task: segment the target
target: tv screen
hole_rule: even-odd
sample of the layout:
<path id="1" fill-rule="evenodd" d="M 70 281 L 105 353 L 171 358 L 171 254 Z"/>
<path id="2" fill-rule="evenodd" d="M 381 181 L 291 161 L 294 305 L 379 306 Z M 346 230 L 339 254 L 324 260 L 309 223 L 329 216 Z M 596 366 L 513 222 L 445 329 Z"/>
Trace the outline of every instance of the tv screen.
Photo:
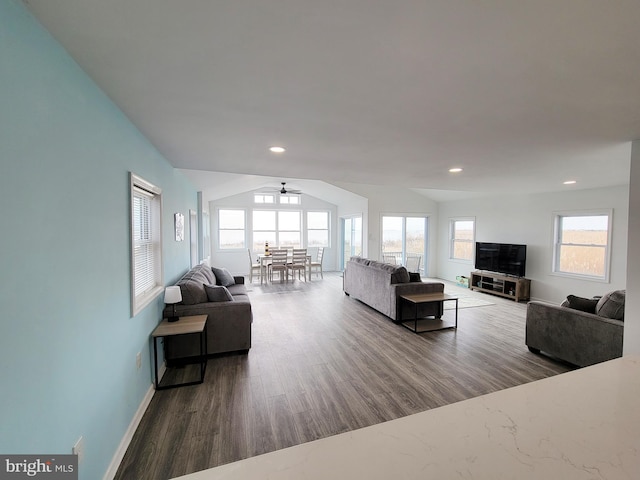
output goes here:
<path id="1" fill-rule="evenodd" d="M 526 245 L 480 242 L 476 242 L 475 268 L 479 270 L 485 270 L 493 272 L 522 277 L 525 277 L 526 251 Z"/>

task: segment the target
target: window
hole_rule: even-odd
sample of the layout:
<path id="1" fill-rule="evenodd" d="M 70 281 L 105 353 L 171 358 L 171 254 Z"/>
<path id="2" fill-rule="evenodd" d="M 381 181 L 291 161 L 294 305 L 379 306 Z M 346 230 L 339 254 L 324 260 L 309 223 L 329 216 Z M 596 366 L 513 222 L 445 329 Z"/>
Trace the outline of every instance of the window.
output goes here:
<path id="1" fill-rule="evenodd" d="M 286 248 L 298 248 L 302 246 L 301 237 L 301 215 L 299 211 L 278 211 L 278 233 L 277 242 L 279 247 Z"/>
<path id="2" fill-rule="evenodd" d="M 603 212 L 576 214 L 556 214 L 555 219 L 554 263 L 553 268 L 554 273 L 577 276 L 599 280 L 608 281 L 609 273 L 609 248 L 611 236 L 611 211 Z"/>
<path id="3" fill-rule="evenodd" d="M 470 262 L 473 258 L 474 236 L 475 221 L 472 219 L 450 219 L 450 259 L 469 261 Z"/>
<path id="4" fill-rule="evenodd" d="M 310 211 L 307 214 L 307 247 L 329 247 L 329 212 L 325 211 L 314 212 Z"/>
<path id="5" fill-rule="evenodd" d="M 300 196 L 296 195 L 280 195 L 279 198 L 279 203 L 282 204 L 298 205 L 301 203 L 300 200 Z"/>
<path id="6" fill-rule="evenodd" d="M 416 268 L 415 265 L 417 263 L 419 270 L 425 271 L 428 242 L 428 217 L 398 216 L 382 216 L 382 261 L 389 263 L 403 264 L 408 267 Z"/>
<path id="7" fill-rule="evenodd" d="M 272 247 L 278 246 L 284 248 L 296 248 L 301 246 L 301 213 L 296 211 L 253 210 L 253 251 L 259 251 L 263 250 L 266 242 Z"/>
<path id="8" fill-rule="evenodd" d="M 255 194 L 254 197 L 254 202 L 258 204 L 271 204 L 275 203 L 275 196 L 270 194 Z"/>
<path id="9" fill-rule="evenodd" d="M 131 213 L 131 260 L 132 270 L 131 274 L 132 316 L 136 315 L 158 295 L 163 291 L 163 280 L 161 224 L 162 212 L 161 189 L 147 182 L 131 172 L 130 177 Z"/>
<path id="10" fill-rule="evenodd" d="M 342 243 L 341 262 L 340 268 L 344 270 L 345 263 L 353 256 L 362 256 L 362 216 L 354 216 L 341 219 L 341 239 Z"/>
<path id="11" fill-rule="evenodd" d="M 268 242 L 271 247 L 276 247 L 276 211 L 257 210 L 253 210 L 253 251 L 260 251 L 264 249 L 266 243 Z"/>
<path id="12" fill-rule="evenodd" d="M 219 249 L 236 249 L 245 248 L 245 211 L 242 209 L 220 209 L 218 212 L 218 222 L 219 244 Z"/>

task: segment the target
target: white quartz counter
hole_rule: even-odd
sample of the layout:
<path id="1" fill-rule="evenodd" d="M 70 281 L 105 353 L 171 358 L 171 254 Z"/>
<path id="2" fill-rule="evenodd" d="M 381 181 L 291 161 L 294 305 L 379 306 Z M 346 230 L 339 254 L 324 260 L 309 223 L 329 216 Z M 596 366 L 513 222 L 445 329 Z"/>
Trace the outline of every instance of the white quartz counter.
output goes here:
<path id="1" fill-rule="evenodd" d="M 640 356 L 628 356 L 601 364 L 369 427 L 288 448 L 181 477 L 182 480 L 259 479 L 323 480 L 328 479 L 487 479 L 550 479 L 572 480 L 577 479 L 640 479 Z"/>

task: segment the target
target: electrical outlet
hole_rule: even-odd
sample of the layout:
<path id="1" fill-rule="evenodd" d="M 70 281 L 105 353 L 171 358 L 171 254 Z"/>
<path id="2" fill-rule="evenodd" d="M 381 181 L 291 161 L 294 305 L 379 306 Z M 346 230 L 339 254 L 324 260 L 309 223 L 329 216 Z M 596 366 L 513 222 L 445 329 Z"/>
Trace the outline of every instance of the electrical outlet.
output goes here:
<path id="1" fill-rule="evenodd" d="M 78 464 L 82 463 L 84 455 L 84 444 L 83 437 L 81 436 L 73 447 L 72 450 L 72 454 L 73 454 L 77 455 L 78 459 Z"/>
<path id="2" fill-rule="evenodd" d="M 142 365 L 141 352 L 138 352 L 136 356 L 136 363 L 137 369 L 140 369 Z"/>

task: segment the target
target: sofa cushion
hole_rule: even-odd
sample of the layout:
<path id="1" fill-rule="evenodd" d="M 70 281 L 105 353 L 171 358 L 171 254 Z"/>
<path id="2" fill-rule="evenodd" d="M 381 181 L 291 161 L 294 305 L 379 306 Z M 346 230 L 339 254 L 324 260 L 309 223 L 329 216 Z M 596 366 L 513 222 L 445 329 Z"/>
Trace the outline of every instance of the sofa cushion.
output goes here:
<path id="1" fill-rule="evenodd" d="M 216 284 L 216 278 L 210 266 L 204 264 L 200 264 L 196 266 L 195 265 L 194 269 L 199 269 L 208 281 L 207 284 L 213 285 Z"/>
<path id="2" fill-rule="evenodd" d="M 624 290 L 618 290 L 605 294 L 597 303 L 595 313 L 600 316 L 612 319 L 620 320 L 624 320 L 624 310 L 626 291 Z"/>
<path id="3" fill-rule="evenodd" d="M 365 258 L 358 256 L 352 256 L 350 259 L 350 261 L 357 263 L 359 263 L 365 265 L 370 265 L 371 261 L 370 259 Z"/>
<path id="4" fill-rule="evenodd" d="M 235 285 L 231 285 L 225 288 L 232 294 L 230 295 L 234 296 L 234 297 L 238 295 L 247 294 L 247 288 L 244 284 L 240 284 L 236 283 Z"/>
<path id="5" fill-rule="evenodd" d="M 573 295 L 567 295 L 567 301 L 562 305 L 576 310 L 584 311 L 590 313 L 596 313 L 596 306 L 598 302 L 598 299 L 591 299 L 580 297 Z"/>
<path id="6" fill-rule="evenodd" d="M 402 283 L 410 283 L 410 277 L 409 273 L 404 266 L 396 266 L 391 276 L 391 284 Z"/>
<path id="7" fill-rule="evenodd" d="M 215 275 L 216 280 L 215 284 L 221 285 L 227 287 L 236 283 L 233 277 L 226 268 L 222 268 L 212 267 L 213 274 Z"/>
<path id="8" fill-rule="evenodd" d="M 205 303 L 209 300 L 203 285 L 210 283 L 210 279 L 205 275 L 202 268 L 195 267 L 190 270 L 178 281 L 176 285 L 180 286 L 183 305 L 193 305 L 201 303 Z"/>
<path id="9" fill-rule="evenodd" d="M 223 286 L 213 285 L 209 285 L 205 284 L 204 286 L 209 302 L 215 302 L 232 301 L 235 300 L 227 288 Z"/>

